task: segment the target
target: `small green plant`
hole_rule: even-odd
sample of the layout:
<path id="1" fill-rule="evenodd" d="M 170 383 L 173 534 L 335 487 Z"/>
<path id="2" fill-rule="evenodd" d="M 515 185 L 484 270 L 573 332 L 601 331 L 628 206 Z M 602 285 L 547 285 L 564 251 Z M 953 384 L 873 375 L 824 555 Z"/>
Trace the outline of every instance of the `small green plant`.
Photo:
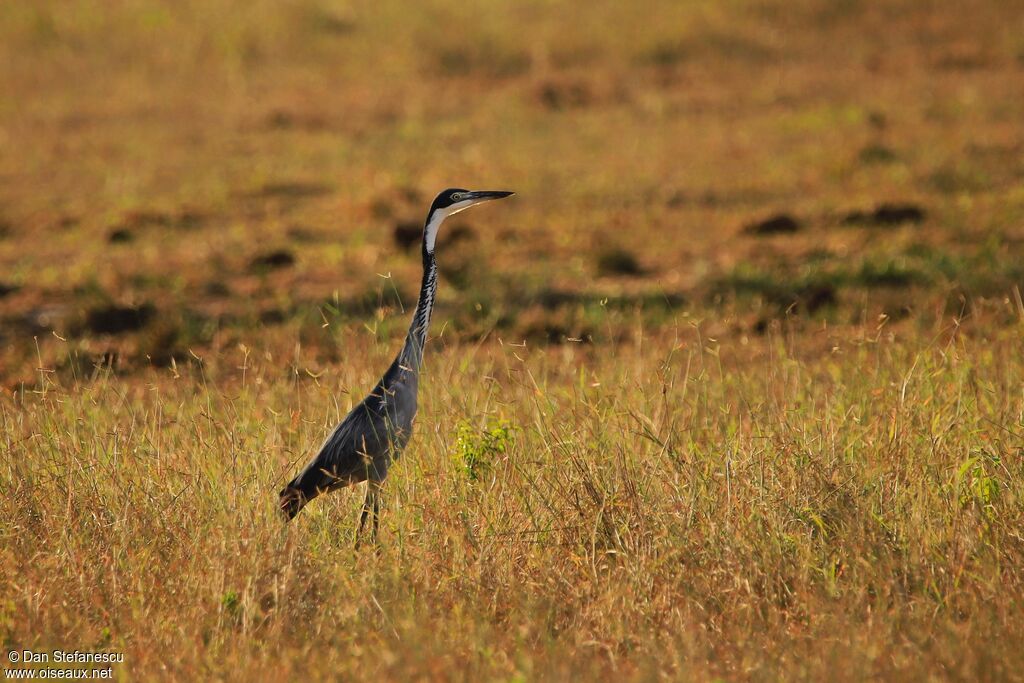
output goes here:
<path id="1" fill-rule="evenodd" d="M 228 590 L 223 595 L 221 599 L 222 608 L 232 617 L 236 617 L 240 611 L 241 603 L 240 598 L 237 592 L 233 590 Z"/>
<path id="2" fill-rule="evenodd" d="M 513 440 L 513 428 L 507 421 L 489 419 L 485 428 L 480 429 L 465 421 L 460 422 L 457 428 L 456 455 L 460 468 L 471 481 L 479 481 L 490 471 L 495 457 L 506 453 Z"/>
<path id="3" fill-rule="evenodd" d="M 962 507 L 969 507 L 976 506 L 987 520 L 991 521 L 995 519 L 995 503 L 999 493 L 999 481 L 987 472 L 984 462 L 981 457 L 970 457 L 961 464 L 956 477 L 959 493 L 959 502 Z"/>

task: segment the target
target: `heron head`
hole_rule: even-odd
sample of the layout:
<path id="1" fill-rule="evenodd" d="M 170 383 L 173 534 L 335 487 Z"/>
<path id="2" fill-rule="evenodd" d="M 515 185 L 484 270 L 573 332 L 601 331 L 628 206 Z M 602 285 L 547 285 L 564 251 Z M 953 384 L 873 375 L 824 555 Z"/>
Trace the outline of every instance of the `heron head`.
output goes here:
<path id="1" fill-rule="evenodd" d="M 435 198 L 428 213 L 424 234 L 424 247 L 426 251 L 433 252 L 438 230 L 443 220 L 449 216 L 469 208 L 473 205 L 510 196 L 515 193 L 508 191 L 474 191 L 457 188 L 451 188 L 443 191 Z"/>

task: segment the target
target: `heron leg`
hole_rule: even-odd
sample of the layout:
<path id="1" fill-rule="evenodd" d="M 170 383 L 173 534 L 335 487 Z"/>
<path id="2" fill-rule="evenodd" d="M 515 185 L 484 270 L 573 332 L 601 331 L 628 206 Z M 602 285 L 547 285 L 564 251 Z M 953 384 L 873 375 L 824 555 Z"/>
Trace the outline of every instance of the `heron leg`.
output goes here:
<path id="1" fill-rule="evenodd" d="M 371 542 L 376 545 L 379 527 L 379 513 L 380 509 L 381 483 L 371 480 L 368 483 L 366 496 L 364 500 L 361 514 L 359 527 L 356 538 L 356 549 L 360 547 L 363 532 L 367 519 L 372 512 Z"/>
<path id="2" fill-rule="evenodd" d="M 374 492 L 373 497 L 373 517 L 372 538 L 375 545 L 377 540 L 379 525 L 380 492 L 380 486 L 371 482 L 370 485 Z"/>
<path id="3" fill-rule="evenodd" d="M 368 484 L 366 496 L 363 503 L 359 526 L 357 531 L 355 545 L 356 549 L 360 548 L 361 539 L 363 531 L 367 518 L 371 511 L 375 498 L 372 484 Z M 376 512 L 374 518 L 376 525 Z M 376 534 L 373 535 L 375 540 Z"/>

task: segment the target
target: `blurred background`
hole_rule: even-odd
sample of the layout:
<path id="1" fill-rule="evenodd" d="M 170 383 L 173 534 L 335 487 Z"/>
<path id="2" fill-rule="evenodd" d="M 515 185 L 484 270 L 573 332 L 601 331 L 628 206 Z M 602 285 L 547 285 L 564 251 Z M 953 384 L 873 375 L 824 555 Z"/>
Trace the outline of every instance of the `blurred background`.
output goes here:
<path id="1" fill-rule="evenodd" d="M 706 319 L 710 334 L 758 339 L 784 318 L 795 326 L 886 324 L 930 328 L 952 315 L 984 315 L 999 325 L 1019 320 L 1024 279 L 1024 2 L 998 0 L 958 3 L 901 0 L 618 2 L 191 1 L 121 0 L 102 3 L 37 1 L 0 4 L 0 383 L 12 388 L 35 380 L 38 366 L 78 378 L 106 365 L 124 373 L 209 359 L 241 347 L 289 355 L 298 343 L 312 366 L 338 362 L 346 345 L 401 335 L 419 283 L 418 239 L 425 210 L 436 191 L 449 186 L 517 190 L 515 199 L 460 215 L 446 226 L 438 249 L 442 278 L 434 332 L 444 345 L 495 337 L 511 343 L 608 345 L 671 329 L 687 316 Z"/>

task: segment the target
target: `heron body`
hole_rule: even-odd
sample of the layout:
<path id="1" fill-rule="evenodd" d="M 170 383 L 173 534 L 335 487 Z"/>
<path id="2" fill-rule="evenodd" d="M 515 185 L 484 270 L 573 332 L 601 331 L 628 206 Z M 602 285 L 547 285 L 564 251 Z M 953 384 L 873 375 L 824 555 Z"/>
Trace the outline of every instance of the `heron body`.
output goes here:
<path id="1" fill-rule="evenodd" d="M 310 501 L 322 493 L 366 481 L 368 486 L 359 526 L 360 535 L 369 514 L 373 513 L 373 533 L 376 538 L 379 515 L 380 488 L 392 463 L 399 457 L 410 439 L 417 408 L 418 383 L 437 286 L 437 268 L 434 252 L 438 231 L 445 218 L 478 203 L 511 195 L 507 192 L 448 189 L 439 194 L 432 203 L 425 222 L 422 247 L 423 276 L 416 308 L 402 348 L 374 389 L 329 434 L 315 456 L 280 493 L 280 509 L 291 520 Z"/>

